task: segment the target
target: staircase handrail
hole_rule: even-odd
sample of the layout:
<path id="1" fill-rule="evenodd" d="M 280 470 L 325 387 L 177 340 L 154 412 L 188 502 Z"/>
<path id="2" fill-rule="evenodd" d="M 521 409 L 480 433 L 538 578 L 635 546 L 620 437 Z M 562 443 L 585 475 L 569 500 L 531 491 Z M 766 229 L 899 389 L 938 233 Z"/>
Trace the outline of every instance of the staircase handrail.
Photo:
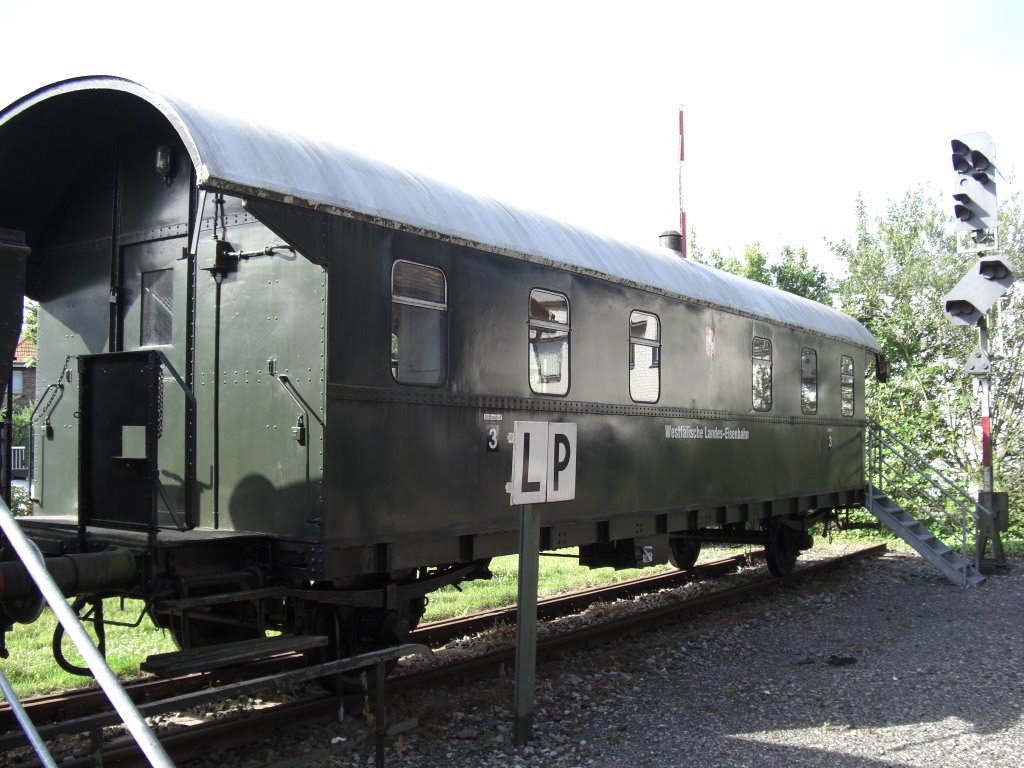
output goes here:
<path id="1" fill-rule="evenodd" d="M 979 517 L 946 489 L 941 487 L 935 480 L 924 472 L 920 466 L 898 451 L 890 443 L 886 443 L 881 447 L 887 447 L 891 455 L 902 460 L 904 464 L 917 473 L 917 475 L 938 491 L 938 493 L 959 507 L 964 519 L 959 528 L 963 528 L 968 517 L 972 517 L 976 525 Z M 928 519 L 933 521 L 945 532 L 952 535 L 958 535 L 961 531 L 951 527 L 927 512 Z M 886 462 L 884 457 L 879 457 L 878 468 L 893 466 L 891 462 Z M 880 489 L 881 484 L 869 483 L 868 484 Z M 928 467 L 934 471 L 938 471 L 929 464 Z M 881 471 L 878 477 L 881 481 Z M 948 482 L 948 478 L 942 478 Z"/>
<path id="2" fill-rule="evenodd" d="M 905 455 L 893 449 L 890 443 L 890 450 L 912 468 L 951 501 L 973 518 L 976 523 L 981 520 L 982 515 L 992 516 L 994 512 L 985 505 L 971 496 L 969 492 L 948 477 L 940 470 L 934 466 L 917 451 L 887 428 L 874 420 L 868 423 L 869 430 L 875 430 L 882 433 L 891 440 L 897 443 L 914 458 L 909 458 Z M 941 487 L 929 476 L 922 469 L 922 465 L 932 472 L 961 498 L 957 498 L 950 491 Z M 969 505 L 965 504 L 961 499 L 968 499 Z"/>
<path id="3" fill-rule="evenodd" d="M 889 452 L 900 460 L 960 510 L 963 516 L 959 531 L 945 525 L 930 514 L 928 518 L 938 525 L 948 534 L 961 537 L 961 553 L 966 563 L 968 556 L 968 529 L 973 527 L 972 540 L 978 542 L 979 526 L 983 515 L 993 519 L 993 511 L 971 496 L 968 491 L 952 480 L 903 440 L 878 422 L 873 420 L 868 422 L 868 487 L 881 490 L 882 471 L 885 461 L 882 454 L 883 448 L 888 448 Z M 974 556 L 974 566 L 980 569 L 981 553 L 976 545 Z M 873 446 L 877 446 L 878 464 L 874 462 Z M 895 442 L 907 453 L 902 453 L 894 447 Z M 879 483 L 875 483 L 876 471 Z M 936 478 L 947 486 L 940 485 Z M 947 515 L 952 520 L 954 516 Z"/>

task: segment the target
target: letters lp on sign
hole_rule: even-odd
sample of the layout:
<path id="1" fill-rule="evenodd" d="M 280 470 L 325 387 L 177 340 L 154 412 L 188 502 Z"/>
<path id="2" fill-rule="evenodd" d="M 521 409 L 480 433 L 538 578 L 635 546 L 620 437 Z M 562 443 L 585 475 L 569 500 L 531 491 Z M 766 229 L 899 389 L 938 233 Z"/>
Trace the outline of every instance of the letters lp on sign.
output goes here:
<path id="1" fill-rule="evenodd" d="M 511 505 L 531 504 L 571 500 L 575 498 L 577 429 L 575 423 L 517 422 L 515 424 Z"/>

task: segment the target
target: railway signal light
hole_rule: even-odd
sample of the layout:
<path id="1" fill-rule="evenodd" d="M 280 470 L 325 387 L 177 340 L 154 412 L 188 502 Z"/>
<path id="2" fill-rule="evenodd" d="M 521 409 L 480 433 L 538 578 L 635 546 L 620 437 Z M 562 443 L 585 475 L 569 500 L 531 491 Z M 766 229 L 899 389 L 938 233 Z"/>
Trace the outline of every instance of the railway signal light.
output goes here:
<path id="1" fill-rule="evenodd" d="M 976 264 L 944 298 L 944 312 L 953 324 L 976 325 L 988 310 L 1009 288 L 1013 280 L 1012 272 L 1001 258 L 993 256 L 979 258 Z"/>
<path id="2" fill-rule="evenodd" d="M 962 231 L 992 230 L 997 227 L 998 202 L 995 179 L 996 168 L 994 164 L 995 146 L 989 133 L 980 132 L 966 135 L 952 141 L 952 162 L 955 175 L 954 201 L 955 230 Z"/>

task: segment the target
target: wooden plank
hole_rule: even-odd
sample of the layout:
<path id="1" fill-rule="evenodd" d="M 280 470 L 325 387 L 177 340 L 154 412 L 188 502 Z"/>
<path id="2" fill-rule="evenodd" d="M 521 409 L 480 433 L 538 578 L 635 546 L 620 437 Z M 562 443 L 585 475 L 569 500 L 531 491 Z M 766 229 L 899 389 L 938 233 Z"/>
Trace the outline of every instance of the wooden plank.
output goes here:
<path id="1" fill-rule="evenodd" d="M 284 653 L 302 651 L 327 645 L 328 637 L 317 635 L 282 635 L 277 637 L 261 638 L 154 655 L 149 656 L 139 667 L 144 671 L 163 676 L 180 675 L 227 667 Z"/>

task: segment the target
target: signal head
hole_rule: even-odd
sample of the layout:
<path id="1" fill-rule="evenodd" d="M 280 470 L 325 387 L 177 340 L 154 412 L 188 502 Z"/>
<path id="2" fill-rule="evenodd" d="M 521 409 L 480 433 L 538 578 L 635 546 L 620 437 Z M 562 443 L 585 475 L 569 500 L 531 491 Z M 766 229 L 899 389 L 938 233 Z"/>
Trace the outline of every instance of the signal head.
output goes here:
<path id="1" fill-rule="evenodd" d="M 951 141 L 953 170 L 955 174 L 954 213 L 957 231 L 993 230 L 997 227 L 998 215 L 998 203 L 995 184 L 993 159 L 995 155 L 995 146 L 989 133 L 972 133 Z"/>
<path id="2" fill-rule="evenodd" d="M 973 267 L 944 298 L 944 313 L 953 324 L 974 326 L 1001 296 L 1006 293 L 1012 283 L 1013 279 L 1010 269 L 1000 257 L 987 256 L 979 259 Z"/>

